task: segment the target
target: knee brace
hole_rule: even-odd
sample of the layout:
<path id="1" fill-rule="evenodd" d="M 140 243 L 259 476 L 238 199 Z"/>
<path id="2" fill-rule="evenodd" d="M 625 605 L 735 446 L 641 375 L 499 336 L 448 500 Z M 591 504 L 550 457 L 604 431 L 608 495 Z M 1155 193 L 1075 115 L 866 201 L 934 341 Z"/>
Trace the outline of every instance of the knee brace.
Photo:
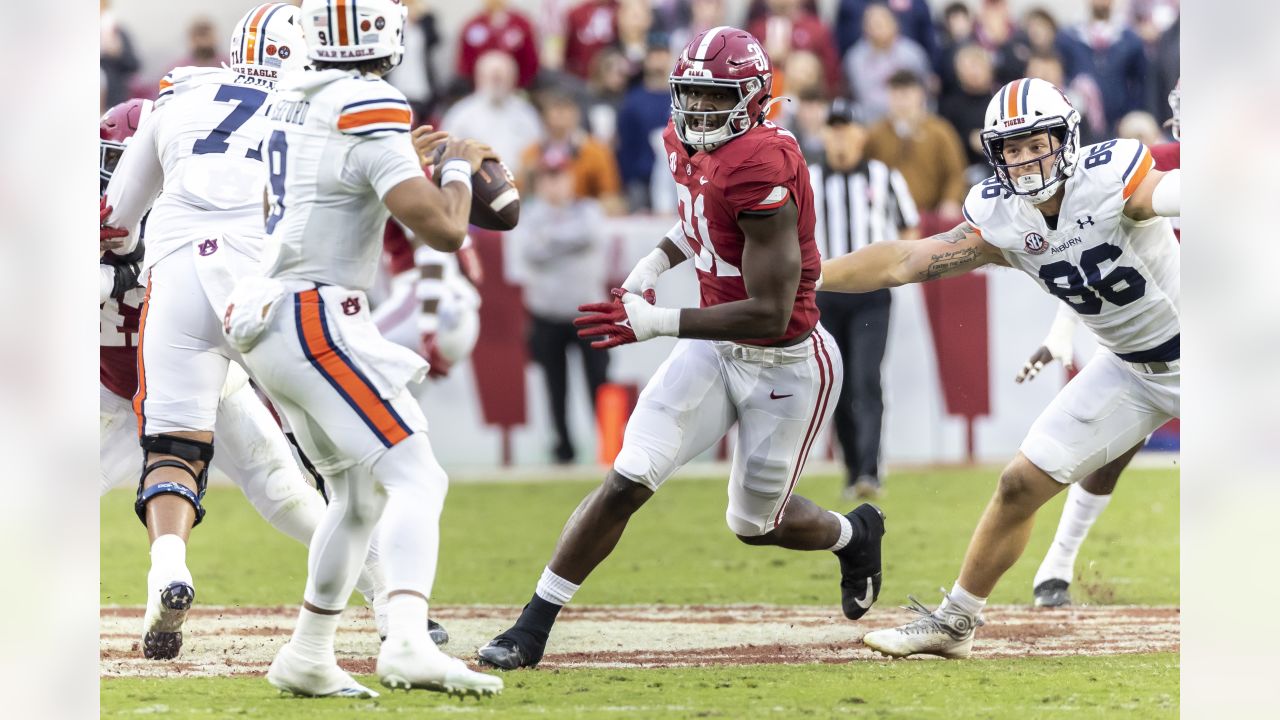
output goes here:
<path id="1" fill-rule="evenodd" d="M 209 465 L 213 456 L 214 444 L 184 438 L 162 435 L 142 437 L 141 445 L 145 453 L 165 454 L 177 456 L 186 462 L 168 459 L 152 462 L 144 461 L 144 469 L 140 478 L 135 506 L 135 512 L 144 526 L 146 522 L 146 504 L 155 497 L 167 494 L 176 495 L 188 501 L 194 508 L 196 515 L 194 526 L 202 522 L 205 512 L 201 502 L 206 489 Z M 174 467 L 182 470 L 191 476 L 197 487 L 197 492 L 192 492 L 187 486 L 174 482 L 164 482 L 148 487 L 144 486 L 147 476 L 155 470 L 163 467 Z M 203 462 L 201 473 L 196 474 L 187 463 Z"/>

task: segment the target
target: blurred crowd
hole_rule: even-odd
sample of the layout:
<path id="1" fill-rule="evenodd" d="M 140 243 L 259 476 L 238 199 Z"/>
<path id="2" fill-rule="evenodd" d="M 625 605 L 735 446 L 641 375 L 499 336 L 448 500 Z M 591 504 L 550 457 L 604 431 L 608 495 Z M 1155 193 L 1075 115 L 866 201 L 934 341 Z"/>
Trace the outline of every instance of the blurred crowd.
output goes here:
<path id="1" fill-rule="evenodd" d="M 762 41 L 774 64 L 773 94 L 792 99 L 775 107 L 770 118 L 793 131 L 811 162 L 822 158 L 822 128 L 834 99 L 852 100 L 869 131 L 867 155 L 902 171 L 922 212 L 954 216 L 967 187 L 988 174 L 978 135 L 986 105 L 1000 85 L 1022 76 L 1043 78 L 1062 88 L 1084 117 L 1083 141 L 1087 143 L 1120 135 L 1158 143 L 1170 114 L 1166 98 L 1179 77 L 1179 0 L 1061 0 L 1015 15 L 1006 0 L 834 0 L 821 15 L 815 0 L 757 0 L 731 4 L 721 0 L 543 0 L 532 17 L 505 0 L 483 0 L 450 46 L 457 50 L 446 58 L 439 25 L 428 0 L 410 0 L 405 61 L 389 78 L 413 103 L 416 121 L 479 138 L 497 149 L 528 193 L 540 166 L 567 167 L 576 198 L 595 200 L 606 215 L 674 210 L 674 189 L 661 162 L 661 133 L 669 117 L 668 73 L 682 47 L 699 32 L 722 24 L 745 27 Z M 112 18 L 107 0 L 101 0 L 103 107 L 134 96 L 154 97 L 157 78 L 140 77 L 134 38 Z M 171 64 L 216 66 L 225 61 L 225 38 L 208 18 L 196 18 L 186 30 L 186 53 Z M 1087 20 L 1071 27 L 1058 23 L 1053 10 L 1068 1 L 1085 5 Z"/>

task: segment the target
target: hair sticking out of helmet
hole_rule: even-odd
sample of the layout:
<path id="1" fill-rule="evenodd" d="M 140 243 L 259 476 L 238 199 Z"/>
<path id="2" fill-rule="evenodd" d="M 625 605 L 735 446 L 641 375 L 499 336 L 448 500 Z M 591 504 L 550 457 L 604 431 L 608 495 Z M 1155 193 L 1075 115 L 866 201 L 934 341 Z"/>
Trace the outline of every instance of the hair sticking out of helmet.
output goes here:
<path id="1" fill-rule="evenodd" d="M 101 192 L 105 192 L 107 186 L 127 144 L 150 113 L 154 106 L 151 100 L 134 98 L 108 109 L 100 120 L 100 172 Z"/>
<path id="2" fill-rule="evenodd" d="M 770 101 L 772 88 L 772 65 L 760 42 L 748 32 L 733 27 L 719 26 L 698 34 L 682 51 L 669 78 L 672 101 L 672 116 L 677 137 L 687 145 L 701 151 L 711 151 L 746 132 L 762 121 Z"/>
<path id="3" fill-rule="evenodd" d="M 1079 158 L 1081 117 L 1061 90 L 1050 83 L 1036 78 L 1022 78 L 1008 83 L 990 100 L 980 136 L 985 153 L 1000 184 L 1008 191 L 1038 204 L 1052 197 L 1074 172 Z M 1019 157 L 1017 162 L 1006 162 L 1004 150 L 1006 140 L 1034 135 L 1045 131 L 1058 142 L 1056 147 L 1049 146 L 1044 154 L 1027 159 Z"/>
<path id="4" fill-rule="evenodd" d="M 398 0 L 303 0 L 300 11 L 302 28 L 307 40 L 309 56 L 315 62 L 327 65 L 358 66 L 373 60 L 385 60 L 380 65 L 386 73 L 399 64 L 404 54 L 404 29 L 408 15 L 408 8 Z"/>
<path id="5" fill-rule="evenodd" d="M 237 22 L 230 41 L 230 67 L 236 73 L 253 79 L 273 88 L 281 73 L 308 68 L 307 42 L 302 32 L 299 10 L 288 3 L 264 3 L 252 9 Z"/>
<path id="6" fill-rule="evenodd" d="M 1174 87 L 1170 92 L 1168 96 L 1168 101 L 1171 111 L 1171 117 L 1164 125 L 1169 127 L 1174 140 L 1180 142 L 1181 137 L 1180 124 L 1180 77 Z"/>

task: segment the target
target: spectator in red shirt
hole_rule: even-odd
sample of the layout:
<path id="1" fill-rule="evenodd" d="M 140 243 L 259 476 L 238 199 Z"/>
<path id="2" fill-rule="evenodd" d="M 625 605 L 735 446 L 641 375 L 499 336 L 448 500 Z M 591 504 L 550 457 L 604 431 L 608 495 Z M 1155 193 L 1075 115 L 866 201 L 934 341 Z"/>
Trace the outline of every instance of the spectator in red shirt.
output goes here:
<path id="1" fill-rule="evenodd" d="M 826 86 L 828 94 L 832 97 L 842 94 L 842 83 L 840 64 L 830 32 L 820 19 L 802 6 L 802 0 L 768 0 L 768 15 L 751 23 L 747 30 L 762 42 L 775 67 L 784 66 L 790 51 L 807 51 L 817 55 L 826 71 Z"/>
<path id="2" fill-rule="evenodd" d="M 575 7 L 568 14 L 566 18 L 564 69 L 582 79 L 588 79 L 592 59 L 600 50 L 613 44 L 617 36 L 617 0 L 586 0 Z"/>
<path id="3" fill-rule="evenodd" d="M 507 0 L 486 0 L 484 11 L 471 18 L 463 27 L 459 43 L 458 74 L 470 81 L 473 77 L 476 61 L 484 52 L 495 49 L 505 51 L 516 60 L 518 68 L 518 87 L 525 88 L 531 84 L 539 69 L 537 40 L 530 20 L 518 11 L 509 9 Z"/>

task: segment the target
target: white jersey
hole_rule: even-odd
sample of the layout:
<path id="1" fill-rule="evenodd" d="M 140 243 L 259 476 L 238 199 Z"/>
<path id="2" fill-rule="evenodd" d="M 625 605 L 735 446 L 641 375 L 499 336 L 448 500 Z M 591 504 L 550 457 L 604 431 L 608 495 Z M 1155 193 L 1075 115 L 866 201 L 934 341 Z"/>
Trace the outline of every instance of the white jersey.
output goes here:
<path id="1" fill-rule="evenodd" d="M 401 91 L 379 78 L 337 69 L 305 74 L 281 81 L 279 100 L 270 113 L 267 147 L 271 210 L 266 229 L 279 246 L 279 254 L 270 273 L 275 278 L 304 280 L 359 290 L 367 289 L 374 282 L 382 249 L 383 232 L 389 213 L 381 201 L 387 192 L 401 182 L 425 176 L 409 136 L 411 111 Z"/>
<path id="2" fill-rule="evenodd" d="M 1168 219 L 1159 217 L 1137 223 L 1123 215 L 1124 204 L 1154 165 L 1150 151 L 1137 140 L 1121 139 L 1084 147 L 1075 173 L 1067 180 L 1056 229 L 1050 229 L 1043 214 L 1029 201 L 1006 192 L 993 176 L 970 190 L 963 207 L 965 218 L 988 243 L 1000 249 L 1010 265 L 1029 274 L 1053 294 L 1073 308 L 1103 346 L 1127 360 L 1142 362 L 1177 359 L 1180 330 L 1179 297 L 1180 256 L 1178 244 Z"/>
<path id="3" fill-rule="evenodd" d="M 107 188 L 108 201 L 115 209 L 109 225 L 132 228 L 153 199 L 154 203 L 148 222 L 148 242 L 144 266 L 150 267 L 176 249 L 211 238 L 221 238 L 254 258 L 262 252 L 264 175 L 261 150 L 272 91 L 264 81 L 219 68 L 177 68 L 164 78 L 156 107 L 130 141 Z"/>

